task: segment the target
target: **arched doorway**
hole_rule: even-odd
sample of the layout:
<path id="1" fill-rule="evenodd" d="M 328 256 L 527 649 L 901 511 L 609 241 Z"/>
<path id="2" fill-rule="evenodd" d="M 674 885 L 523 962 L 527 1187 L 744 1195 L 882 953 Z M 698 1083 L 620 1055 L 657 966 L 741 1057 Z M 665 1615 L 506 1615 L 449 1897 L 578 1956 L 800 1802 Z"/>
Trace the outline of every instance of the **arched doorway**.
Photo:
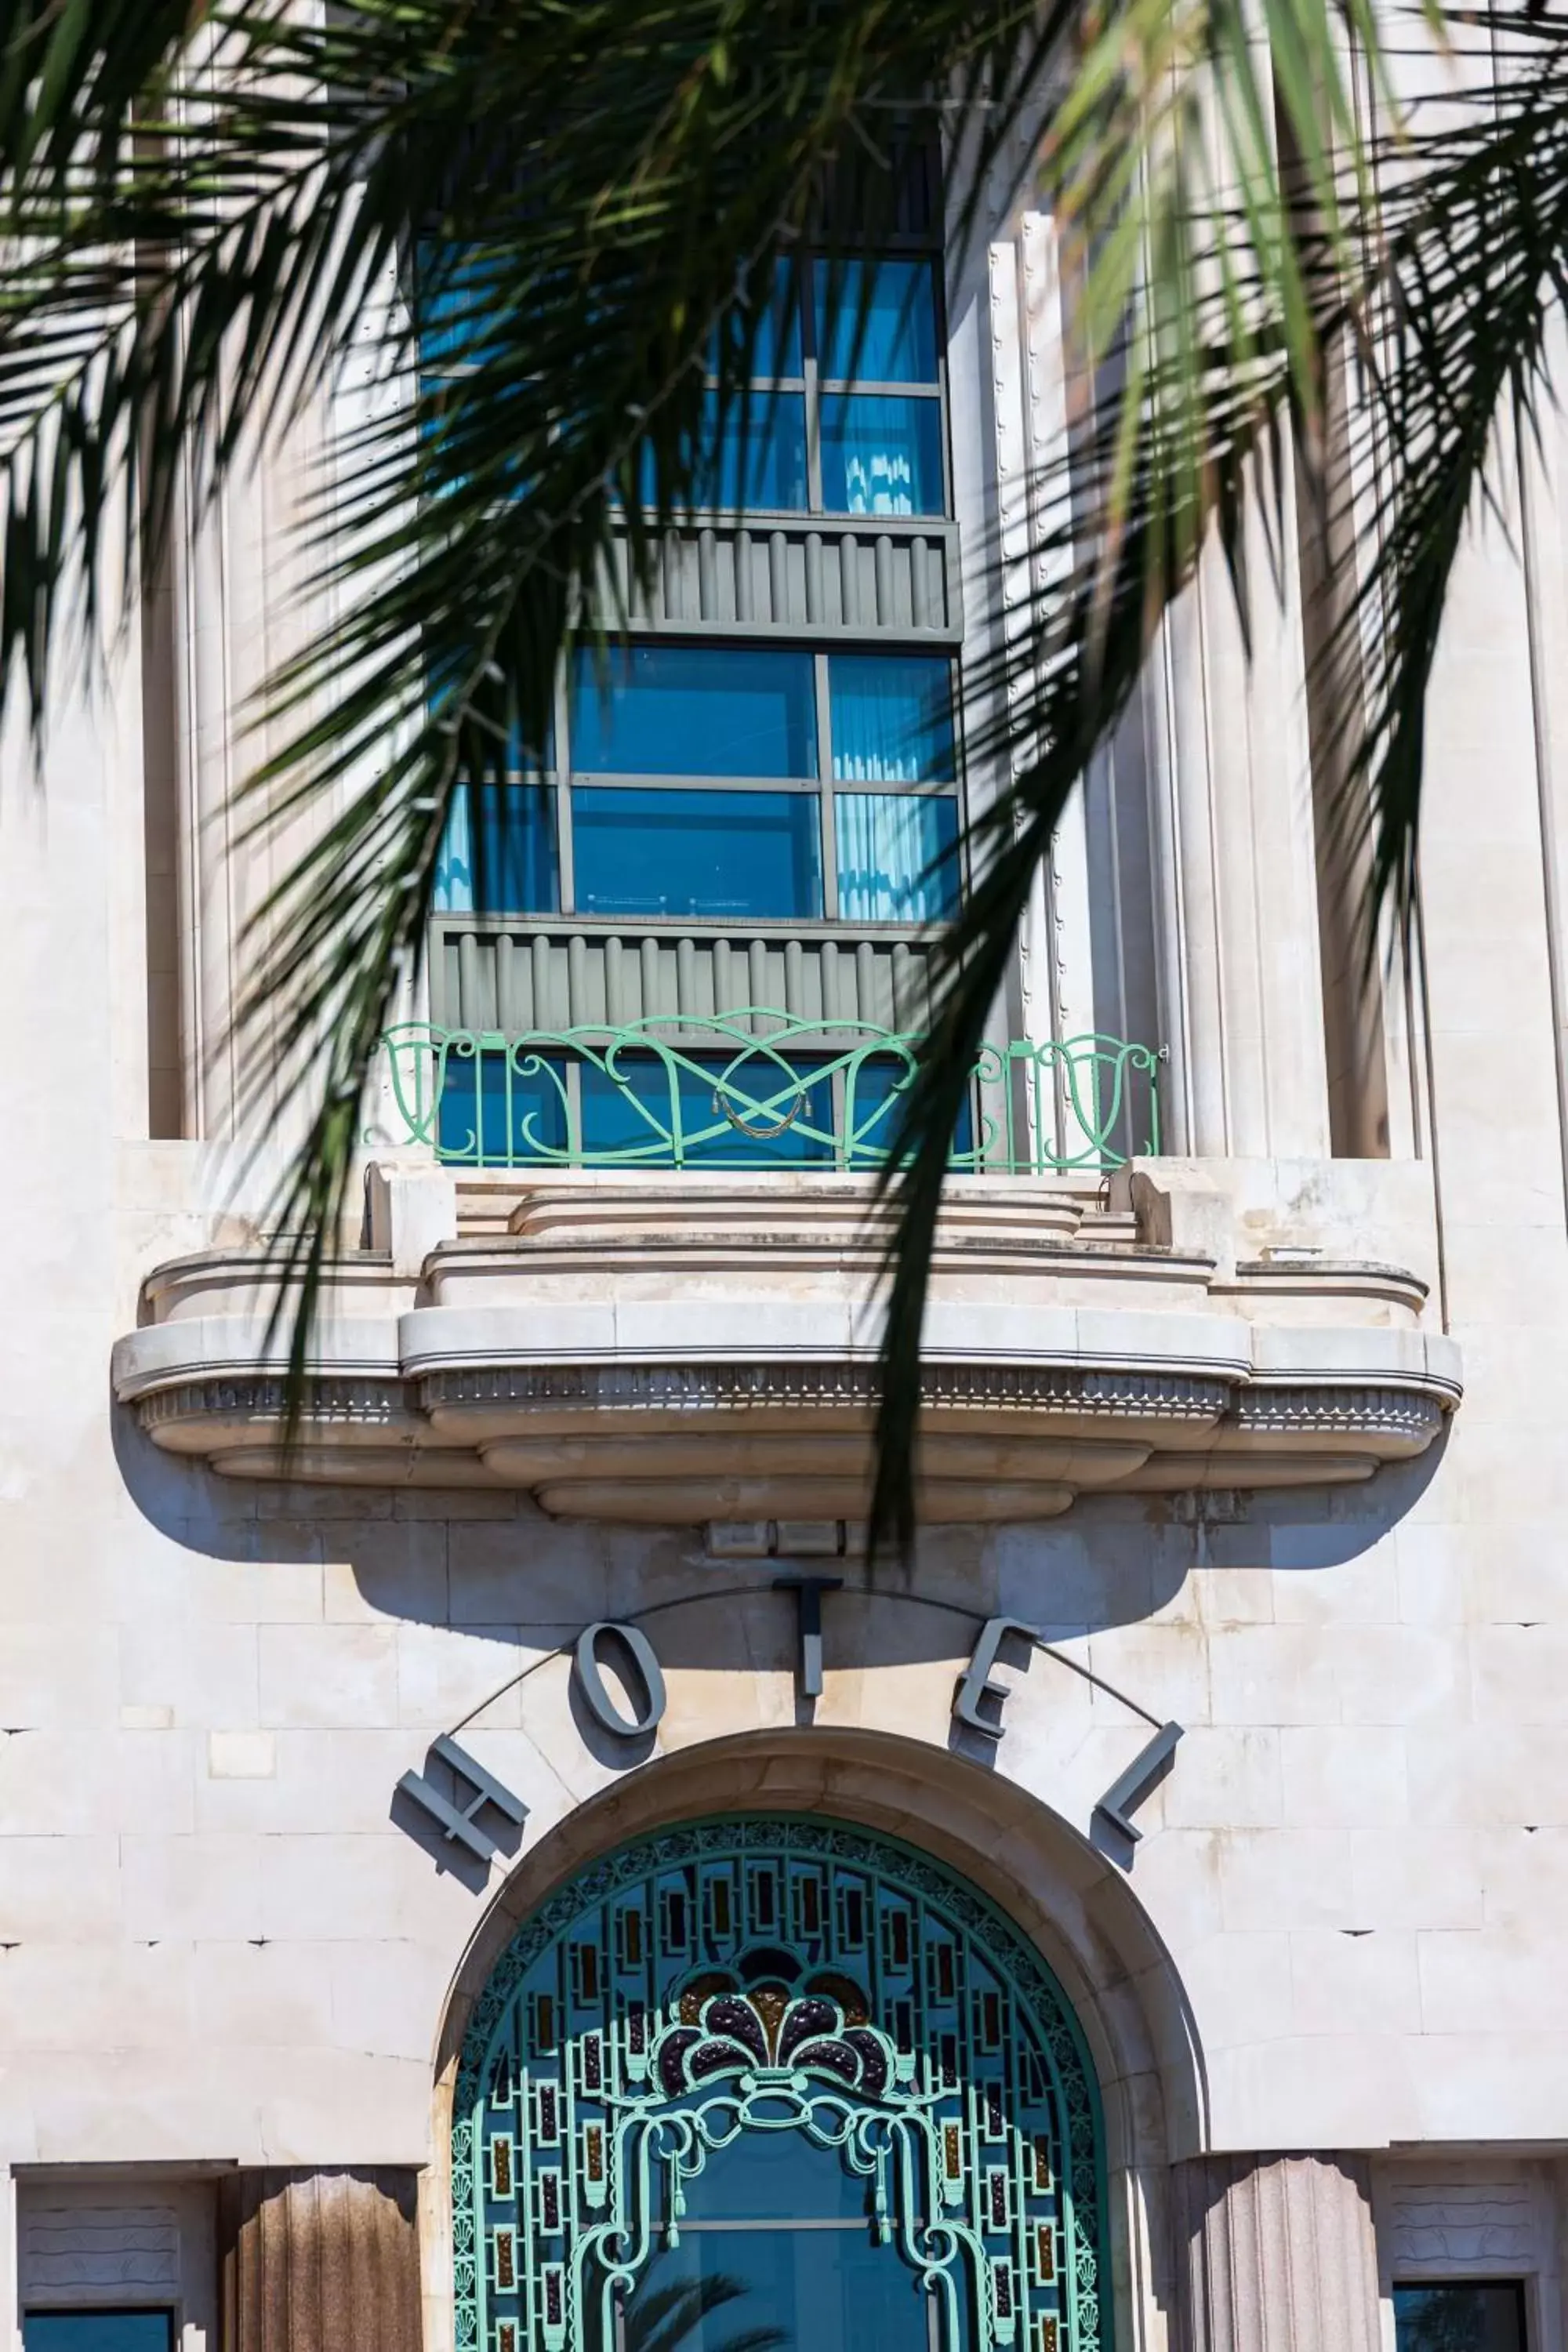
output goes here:
<path id="1" fill-rule="evenodd" d="M 501 1955 L 468 2021 L 455 2087 L 452 2157 L 457 2352 L 1109 2352 L 1109 2299 L 1102 2294 L 1103 2151 L 1098 2092 L 1079 2024 L 1044 1963 L 994 1906 L 946 1868 L 895 1840 L 822 1817 L 744 1815 L 688 1823 L 637 1840 L 580 1870 L 523 1925 Z"/>

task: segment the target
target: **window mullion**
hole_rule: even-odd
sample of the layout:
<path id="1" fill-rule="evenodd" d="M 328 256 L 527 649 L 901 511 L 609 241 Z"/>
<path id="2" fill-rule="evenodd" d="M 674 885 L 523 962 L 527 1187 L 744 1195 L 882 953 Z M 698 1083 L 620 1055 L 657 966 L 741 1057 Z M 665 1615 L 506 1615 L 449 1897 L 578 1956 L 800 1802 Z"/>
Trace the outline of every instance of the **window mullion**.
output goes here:
<path id="1" fill-rule="evenodd" d="M 831 737 L 828 656 L 820 650 L 814 656 L 823 904 L 825 920 L 838 920 L 836 806 Z"/>

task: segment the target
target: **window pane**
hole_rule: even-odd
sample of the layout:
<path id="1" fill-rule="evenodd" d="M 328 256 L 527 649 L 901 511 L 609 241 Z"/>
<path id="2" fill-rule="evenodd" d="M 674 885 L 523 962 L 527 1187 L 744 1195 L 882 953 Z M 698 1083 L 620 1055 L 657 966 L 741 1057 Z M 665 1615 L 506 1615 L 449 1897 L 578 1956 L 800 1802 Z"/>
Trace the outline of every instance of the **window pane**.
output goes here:
<path id="1" fill-rule="evenodd" d="M 585 914 L 686 917 L 717 919 L 816 917 L 822 908 L 816 794 L 576 787 L 572 795 L 576 908 Z"/>
<path id="2" fill-rule="evenodd" d="M 479 250 L 422 244 L 416 258 L 416 298 L 420 358 L 425 366 L 447 367 L 483 358 L 483 330 L 504 300 L 501 261 Z"/>
<path id="3" fill-rule="evenodd" d="M 579 656 L 573 719 L 573 765 L 579 772 L 806 778 L 817 772 L 812 657 L 805 653 L 660 646 L 635 647 L 613 656 L 602 676 L 588 655 Z"/>
<path id="4" fill-rule="evenodd" d="M 834 656 L 828 666 L 833 774 L 843 781 L 884 783 L 952 781 L 955 774 L 950 664 L 938 656 Z"/>
<path id="5" fill-rule="evenodd" d="M 1393 2292 L 1398 2352 L 1524 2352 L 1521 2293 L 1518 2283 L 1447 2283 L 1429 2285 L 1395 2285 Z"/>
<path id="6" fill-rule="evenodd" d="M 800 377 L 803 368 L 800 326 L 800 275 L 782 261 L 776 271 L 771 297 L 758 324 L 751 371 L 755 379 L 763 382 L 776 376 Z M 710 371 L 718 373 L 718 334 L 709 354 Z M 740 305 L 732 315 L 733 326 L 721 331 L 732 331 L 739 341 Z"/>
<path id="7" fill-rule="evenodd" d="M 928 2315 L 931 2302 L 894 2244 L 877 2244 L 868 2230 L 835 2234 L 831 2254 L 825 2254 L 820 2233 L 809 2230 L 682 2234 L 679 2248 L 662 2250 L 651 2260 L 626 2307 L 625 2336 L 627 2347 L 678 2342 L 680 2352 L 724 2352 L 757 2329 L 763 2340 L 796 2352 L 931 2352 L 933 2337 Z M 944 2352 L 960 2352 L 949 2337 L 936 2336 Z"/>
<path id="8" fill-rule="evenodd" d="M 954 911 L 958 897 L 957 815 L 955 802 L 948 796 L 840 793 L 835 799 L 839 913 L 841 920 L 918 923 L 945 919 Z"/>
<path id="9" fill-rule="evenodd" d="M 746 415 L 744 433 L 740 410 L 731 406 L 719 430 L 716 394 L 706 395 L 703 456 L 694 485 L 694 502 L 698 509 L 805 510 L 808 502 L 805 400 L 800 394 L 772 394 L 761 389 Z M 644 447 L 640 479 L 645 504 L 653 502 L 654 478 L 651 453 Z"/>
<path id="10" fill-rule="evenodd" d="M 615 1153 L 657 1165 L 671 1165 L 677 1136 L 686 1162 L 733 1168 L 785 1164 L 830 1164 L 834 1157 L 831 1081 L 815 1081 L 809 1063 L 787 1064 L 763 1055 L 748 1055 L 737 1065 L 734 1054 L 692 1060 L 629 1051 L 616 1055 L 613 1076 L 585 1064 L 580 1074 L 584 1151 L 594 1160 Z"/>
<path id="11" fill-rule="evenodd" d="M 870 267 L 868 291 L 867 264 L 817 262 L 815 270 L 819 369 L 825 378 L 872 382 L 935 383 L 938 379 L 935 310 L 931 265 L 924 261 L 882 259 Z"/>
<path id="12" fill-rule="evenodd" d="M 23 2324 L 24 2352 L 168 2352 L 172 2340 L 172 2315 L 167 2310 L 140 2310 L 26 2312 Z"/>
<path id="13" fill-rule="evenodd" d="M 523 913 L 553 911 L 559 904 L 552 794 L 543 784 L 521 782 L 503 786 L 458 787 L 437 864 L 433 904 L 436 912 Z"/>
<path id="14" fill-rule="evenodd" d="M 897 516 L 938 514 L 943 510 L 940 403 L 934 399 L 896 395 L 827 394 L 821 401 L 823 506 L 827 512 Z"/>

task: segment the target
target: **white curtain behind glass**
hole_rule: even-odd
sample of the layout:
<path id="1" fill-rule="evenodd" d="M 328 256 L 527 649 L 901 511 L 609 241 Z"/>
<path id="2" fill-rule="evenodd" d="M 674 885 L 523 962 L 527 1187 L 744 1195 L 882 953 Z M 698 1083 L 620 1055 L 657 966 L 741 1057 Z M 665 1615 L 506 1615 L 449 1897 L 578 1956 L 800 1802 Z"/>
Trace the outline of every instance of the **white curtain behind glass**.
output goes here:
<path id="1" fill-rule="evenodd" d="M 453 794 L 445 833 L 437 859 L 432 904 L 437 913 L 469 913 L 475 910 L 473 861 L 468 791 L 460 785 Z"/>
<path id="2" fill-rule="evenodd" d="M 835 797 L 839 918 L 850 921 L 924 922 L 942 919 L 950 895 L 942 874 L 927 872 L 951 841 L 950 803 L 940 799 L 882 793 L 839 793 Z"/>
<path id="3" fill-rule="evenodd" d="M 929 723 L 922 723 L 931 690 L 931 665 L 894 658 L 860 659 L 849 658 L 832 665 L 830 696 L 834 774 L 838 781 L 894 785 L 922 781 L 922 755 L 929 755 Z"/>

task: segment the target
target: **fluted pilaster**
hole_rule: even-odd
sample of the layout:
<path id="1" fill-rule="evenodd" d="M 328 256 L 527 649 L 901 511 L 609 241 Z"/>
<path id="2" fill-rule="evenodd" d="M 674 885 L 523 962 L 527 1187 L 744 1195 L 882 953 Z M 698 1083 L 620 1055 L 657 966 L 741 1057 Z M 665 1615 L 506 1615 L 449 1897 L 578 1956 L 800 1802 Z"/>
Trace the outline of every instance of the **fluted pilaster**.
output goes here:
<path id="1" fill-rule="evenodd" d="M 1340 2155 L 1241 2155 L 1200 2158 L 1173 2168 L 1171 2204 L 1175 2246 L 1175 2339 L 1183 2352 L 1379 2352 L 1378 2281 L 1365 2159 Z"/>
<path id="2" fill-rule="evenodd" d="M 343 2352 L 361 2345 L 380 2352 L 420 2352 L 421 2325 L 415 2173 L 400 2168 L 310 2170 L 270 2168 L 247 2170 L 221 2184 L 219 2208 L 224 2352 Z"/>

